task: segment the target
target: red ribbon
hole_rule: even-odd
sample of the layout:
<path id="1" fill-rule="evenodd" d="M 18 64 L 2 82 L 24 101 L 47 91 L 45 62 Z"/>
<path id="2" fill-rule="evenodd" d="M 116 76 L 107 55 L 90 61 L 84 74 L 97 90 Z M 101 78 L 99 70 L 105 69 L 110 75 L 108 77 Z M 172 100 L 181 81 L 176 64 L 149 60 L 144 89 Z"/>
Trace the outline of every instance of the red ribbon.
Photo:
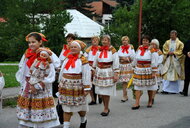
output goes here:
<path id="1" fill-rule="evenodd" d="M 26 58 L 28 58 L 28 61 L 26 63 L 29 68 L 30 68 L 34 61 L 37 57 L 37 56 L 36 52 L 31 52 L 33 51 L 29 48 L 28 48 L 26 53 L 25 54 Z"/>
<path id="2" fill-rule="evenodd" d="M 95 56 L 98 50 L 98 46 L 92 46 L 91 51 L 92 49 L 92 55 Z"/>
<path id="3" fill-rule="evenodd" d="M 46 64 L 47 60 L 47 59 L 39 57 L 37 58 L 38 62 L 36 66 L 38 68 L 41 62 L 42 63 L 43 63 L 44 66 L 46 66 L 47 62 Z"/>
<path id="4" fill-rule="evenodd" d="M 105 59 L 106 58 L 108 57 L 108 53 L 109 47 L 107 46 L 102 46 L 101 48 L 101 52 L 99 58 L 102 58 L 103 54 Z"/>
<path id="5" fill-rule="evenodd" d="M 63 56 L 67 56 L 70 51 L 70 50 L 67 45 L 66 46 L 65 44 L 63 49 L 65 50 L 63 54 Z"/>
<path id="6" fill-rule="evenodd" d="M 73 68 L 75 67 L 75 62 L 78 58 L 78 54 L 75 55 L 71 54 L 69 55 L 68 56 L 68 60 L 64 68 L 67 70 L 68 70 L 70 66 Z"/>
<path id="7" fill-rule="evenodd" d="M 131 45 L 124 45 L 121 47 L 122 49 L 123 54 L 125 52 L 128 54 L 129 53 L 128 50 L 130 46 Z"/>
<path id="8" fill-rule="evenodd" d="M 143 46 L 139 48 L 141 51 L 140 55 L 143 56 L 144 56 L 145 52 L 149 47 L 150 46 Z"/>

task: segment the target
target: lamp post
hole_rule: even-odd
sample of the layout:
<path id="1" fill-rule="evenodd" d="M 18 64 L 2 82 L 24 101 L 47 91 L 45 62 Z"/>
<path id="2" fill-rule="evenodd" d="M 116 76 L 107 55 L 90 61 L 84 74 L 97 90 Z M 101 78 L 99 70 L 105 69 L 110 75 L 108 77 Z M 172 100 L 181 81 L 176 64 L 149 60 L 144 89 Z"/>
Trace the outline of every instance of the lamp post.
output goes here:
<path id="1" fill-rule="evenodd" d="M 138 44 L 139 46 L 141 41 L 141 37 L 142 23 L 142 0 L 139 0 L 139 19 L 138 32 Z"/>

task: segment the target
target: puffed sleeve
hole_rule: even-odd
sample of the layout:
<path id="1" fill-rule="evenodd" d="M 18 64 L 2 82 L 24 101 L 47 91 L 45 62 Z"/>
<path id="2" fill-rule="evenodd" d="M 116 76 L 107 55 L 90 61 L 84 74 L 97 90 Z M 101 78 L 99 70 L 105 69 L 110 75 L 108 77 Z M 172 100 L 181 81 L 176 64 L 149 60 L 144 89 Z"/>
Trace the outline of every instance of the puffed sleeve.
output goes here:
<path id="1" fill-rule="evenodd" d="M 88 53 L 85 52 L 83 55 L 87 58 L 88 58 Z"/>
<path id="2" fill-rule="evenodd" d="M 23 55 L 19 63 L 18 67 L 19 67 L 18 71 L 17 71 L 15 76 L 17 81 L 20 83 L 22 83 L 23 80 L 25 80 L 24 75 L 24 71 L 25 73 L 24 69 L 25 71 L 26 61 L 25 55 Z"/>
<path id="3" fill-rule="evenodd" d="M 135 59 L 135 50 L 133 49 L 131 49 L 131 53 L 130 57 L 132 61 Z"/>
<path id="4" fill-rule="evenodd" d="M 41 81 L 45 84 L 50 84 L 54 82 L 55 80 L 55 69 L 53 64 L 50 64 L 49 67 L 50 68 L 49 71 L 50 69 L 48 76 L 44 78 L 45 79 Z"/>
<path id="5" fill-rule="evenodd" d="M 83 90 L 91 90 L 92 83 L 91 82 L 91 68 L 89 64 L 88 63 L 83 65 L 82 66 L 82 78 L 83 84 L 85 89 Z"/>
<path id="6" fill-rule="evenodd" d="M 60 67 L 61 65 L 61 61 L 60 60 L 55 53 L 52 52 L 52 54 L 51 59 L 53 64 L 56 69 Z"/>
<path id="7" fill-rule="evenodd" d="M 113 61 L 113 66 L 114 72 L 119 72 L 119 59 L 118 54 L 119 53 L 115 52 L 112 57 Z"/>
<path id="8" fill-rule="evenodd" d="M 159 55 L 158 60 L 158 65 L 162 64 L 163 60 L 163 55 Z"/>
<path id="9" fill-rule="evenodd" d="M 94 59 L 92 67 L 92 70 L 96 69 L 97 66 L 99 53 L 97 53 Z"/>
<path id="10" fill-rule="evenodd" d="M 152 54 L 151 52 L 151 63 L 152 71 L 157 71 L 158 69 L 157 70 L 158 64 L 158 57 L 159 57 L 157 52 L 153 52 Z"/>
<path id="11" fill-rule="evenodd" d="M 63 61 L 65 57 L 63 55 L 63 50 L 62 50 L 59 56 L 59 58 L 62 62 Z"/>

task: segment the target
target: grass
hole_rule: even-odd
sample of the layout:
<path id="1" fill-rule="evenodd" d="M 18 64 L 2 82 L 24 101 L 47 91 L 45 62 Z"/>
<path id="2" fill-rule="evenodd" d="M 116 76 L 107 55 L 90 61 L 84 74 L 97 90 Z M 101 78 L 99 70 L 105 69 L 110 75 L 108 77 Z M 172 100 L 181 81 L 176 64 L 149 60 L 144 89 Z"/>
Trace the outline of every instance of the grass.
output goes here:
<path id="1" fill-rule="evenodd" d="M 18 70 L 18 66 L 12 65 L 0 65 L 0 71 L 3 73 L 5 81 L 5 88 L 11 87 L 15 87 L 20 85 L 19 84 L 16 80 L 15 75 Z"/>
<path id="2" fill-rule="evenodd" d="M 16 98 L 12 98 L 4 99 L 3 102 L 3 107 L 7 107 L 7 106 L 15 108 L 13 107 L 16 107 L 17 103 L 17 96 Z"/>

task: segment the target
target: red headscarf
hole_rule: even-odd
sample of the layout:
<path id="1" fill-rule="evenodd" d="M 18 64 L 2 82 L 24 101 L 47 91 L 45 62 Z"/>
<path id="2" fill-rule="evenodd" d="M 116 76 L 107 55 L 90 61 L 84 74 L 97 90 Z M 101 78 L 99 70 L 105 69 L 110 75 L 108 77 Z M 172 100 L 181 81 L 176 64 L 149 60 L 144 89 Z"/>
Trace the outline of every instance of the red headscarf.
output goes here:
<path id="1" fill-rule="evenodd" d="M 37 57 L 37 56 L 36 52 L 31 52 L 33 51 L 29 48 L 28 48 L 25 54 L 26 58 L 28 58 L 28 61 L 26 63 L 29 68 L 30 68 L 34 61 Z"/>
<path id="2" fill-rule="evenodd" d="M 144 56 L 145 52 L 149 47 L 150 46 L 142 46 L 139 48 L 141 51 L 140 55 L 143 56 Z"/>
<path id="3" fill-rule="evenodd" d="M 65 50 L 63 54 L 63 56 L 67 56 L 70 51 L 70 50 L 67 45 L 66 46 L 65 44 L 63 49 Z"/>
<path id="4" fill-rule="evenodd" d="M 74 54 L 76 55 L 71 54 L 69 55 L 68 56 L 68 60 L 64 68 L 67 70 L 68 70 L 70 66 L 73 68 L 75 67 L 75 63 L 78 58 L 78 55 L 80 54 Z"/>
<path id="5" fill-rule="evenodd" d="M 106 57 L 107 59 L 108 55 L 109 46 L 103 46 L 100 48 L 101 52 L 99 58 L 102 58 L 103 54 L 105 59 Z"/>
<path id="6" fill-rule="evenodd" d="M 92 46 L 91 51 L 92 51 L 92 55 L 95 56 L 99 48 L 99 46 Z"/>
<path id="7" fill-rule="evenodd" d="M 123 54 L 124 52 L 129 53 L 128 50 L 130 46 L 131 45 L 124 45 L 121 47 L 122 49 Z"/>

